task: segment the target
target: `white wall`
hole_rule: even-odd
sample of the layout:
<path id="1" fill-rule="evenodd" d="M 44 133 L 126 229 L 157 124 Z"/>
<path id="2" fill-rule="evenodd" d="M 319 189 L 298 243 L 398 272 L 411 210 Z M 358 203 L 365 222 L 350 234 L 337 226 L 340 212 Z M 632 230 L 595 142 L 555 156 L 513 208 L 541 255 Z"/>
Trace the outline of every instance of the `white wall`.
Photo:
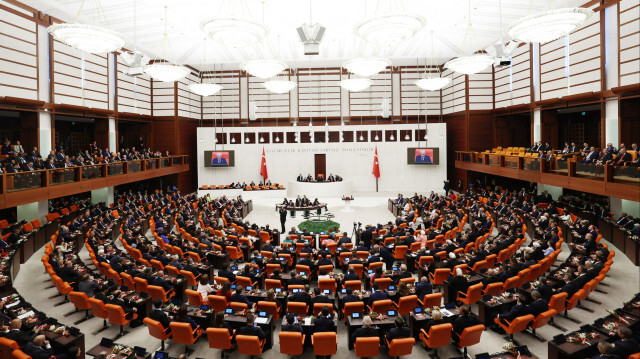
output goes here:
<path id="1" fill-rule="evenodd" d="M 309 173 L 314 174 L 314 153 L 326 153 L 326 165 L 327 173 L 340 174 L 344 179 L 353 181 L 355 192 L 375 192 L 375 178 L 372 174 L 375 147 L 377 146 L 381 176 L 379 180 L 379 190 L 406 193 L 413 192 L 440 191 L 447 175 L 446 166 L 446 123 L 428 124 L 429 141 L 427 146 L 440 148 L 439 165 L 425 166 L 407 164 L 407 147 L 424 147 L 424 140 L 420 144 L 416 141 L 409 142 L 323 143 L 298 144 L 294 143 L 246 144 L 233 144 L 214 146 L 214 128 L 208 127 L 197 128 L 198 170 L 198 186 L 227 184 L 240 181 L 258 181 L 263 178 L 259 174 L 263 147 L 265 151 L 269 178 L 272 182 L 286 185 L 288 181 L 294 180 L 300 172 L 305 176 Z M 235 168 L 204 168 L 204 150 L 235 150 Z M 361 126 L 351 125 L 345 127 L 345 131 L 375 130 L 377 126 Z M 261 127 L 259 132 L 285 131 L 284 127 Z M 398 130 L 409 129 L 416 130 L 416 125 L 398 125 L 393 127 Z M 239 132 L 254 132 L 254 128 L 233 129 Z M 335 131 L 340 129 L 331 125 L 330 130 Z M 285 129 L 292 131 L 293 127 Z M 302 136 L 308 135 L 303 132 Z"/>

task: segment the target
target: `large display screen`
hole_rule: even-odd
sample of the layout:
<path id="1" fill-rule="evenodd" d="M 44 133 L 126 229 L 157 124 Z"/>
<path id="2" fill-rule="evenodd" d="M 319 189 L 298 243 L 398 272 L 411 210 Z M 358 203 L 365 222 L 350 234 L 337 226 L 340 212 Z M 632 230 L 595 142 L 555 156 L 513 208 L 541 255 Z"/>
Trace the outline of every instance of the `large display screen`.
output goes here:
<path id="1" fill-rule="evenodd" d="M 426 165 L 435 165 L 439 164 L 439 148 L 407 148 L 407 164 Z"/>
<path id="2" fill-rule="evenodd" d="M 204 151 L 204 167 L 234 167 L 235 162 L 234 159 L 234 151 Z"/>

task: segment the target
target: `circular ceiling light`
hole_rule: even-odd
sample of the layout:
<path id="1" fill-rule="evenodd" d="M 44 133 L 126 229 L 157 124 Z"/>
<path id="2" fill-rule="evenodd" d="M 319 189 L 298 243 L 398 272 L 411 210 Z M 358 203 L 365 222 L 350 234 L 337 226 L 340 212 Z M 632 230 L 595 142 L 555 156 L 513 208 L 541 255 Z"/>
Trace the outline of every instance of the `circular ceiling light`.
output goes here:
<path id="1" fill-rule="evenodd" d="M 205 97 L 214 95 L 223 89 L 223 86 L 213 83 L 193 83 L 189 85 L 190 91 L 201 96 Z"/>
<path id="2" fill-rule="evenodd" d="M 435 91 L 441 89 L 450 83 L 450 78 L 444 77 L 426 77 L 421 79 L 414 82 L 415 85 L 424 90 L 431 91 Z"/>
<path id="3" fill-rule="evenodd" d="M 358 92 L 366 89 L 370 87 L 372 83 L 371 79 L 355 78 L 350 79 L 346 79 L 339 82 L 340 86 L 345 89 L 352 92 Z"/>
<path id="4" fill-rule="evenodd" d="M 425 20 L 419 16 L 397 14 L 399 15 L 383 15 L 374 17 L 359 24 L 355 29 L 357 34 L 364 39 L 369 42 L 387 46 L 393 46 L 398 44 L 413 36 L 415 33 L 425 26 Z"/>
<path id="5" fill-rule="evenodd" d="M 387 66 L 391 65 L 391 61 L 387 59 L 383 58 L 354 58 L 347 61 L 343 63 L 342 67 L 347 69 L 350 72 L 360 76 L 367 77 L 375 75 L 386 69 Z"/>
<path id="6" fill-rule="evenodd" d="M 458 73 L 466 74 L 467 75 L 471 75 L 482 71 L 494 63 L 494 59 L 490 55 L 486 54 L 474 54 L 474 55 L 458 57 L 449 61 L 445 63 L 444 67 Z"/>
<path id="7" fill-rule="evenodd" d="M 167 62 L 155 62 L 151 64 L 144 67 L 144 72 L 148 74 L 152 78 L 157 81 L 166 82 L 174 82 L 179 80 L 183 78 L 189 74 L 190 70 L 186 67 L 174 64 Z"/>
<path id="8" fill-rule="evenodd" d="M 292 81 L 286 80 L 272 80 L 264 83 L 263 86 L 273 93 L 282 94 L 289 92 L 297 86 L 297 83 Z"/>
<path id="9" fill-rule="evenodd" d="M 573 8 L 561 8 L 527 16 L 511 24 L 506 30 L 509 36 L 517 41 L 524 42 L 544 43 L 566 36 L 578 28 L 594 14 L 593 10 L 586 8 L 577 7 Z"/>
<path id="10" fill-rule="evenodd" d="M 288 67 L 285 62 L 277 60 L 253 60 L 242 63 L 240 66 L 243 70 L 247 72 L 253 76 L 264 79 L 270 78 L 277 75 Z"/>
<path id="11" fill-rule="evenodd" d="M 213 40 L 225 46 L 232 47 L 246 47 L 257 43 L 263 39 L 267 33 L 267 28 L 262 24 L 246 19 L 230 17 L 220 17 L 216 18 L 210 18 L 203 21 L 200 26 L 204 33 Z"/>
<path id="12" fill-rule="evenodd" d="M 48 27 L 47 31 L 57 39 L 69 46 L 91 54 L 108 53 L 119 50 L 125 45 L 126 41 L 123 35 L 118 32 L 103 27 L 92 25 L 76 23 L 64 23 L 60 24 L 55 24 Z"/>

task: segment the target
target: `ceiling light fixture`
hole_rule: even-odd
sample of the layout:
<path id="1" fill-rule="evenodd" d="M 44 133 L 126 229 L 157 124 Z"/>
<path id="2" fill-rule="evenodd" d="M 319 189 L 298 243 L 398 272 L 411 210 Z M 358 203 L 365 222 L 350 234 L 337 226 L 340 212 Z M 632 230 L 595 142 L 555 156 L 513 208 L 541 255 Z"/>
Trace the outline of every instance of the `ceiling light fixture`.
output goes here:
<path id="1" fill-rule="evenodd" d="M 220 84 L 210 83 L 205 82 L 204 76 L 207 71 L 207 45 L 205 37 L 203 47 L 203 57 L 201 65 L 201 70 L 199 75 L 201 83 L 193 83 L 188 86 L 191 92 L 199 95 L 204 97 L 211 96 L 216 94 L 224 88 Z"/>
<path id="2" fill-rule="evenodd" d="M 425 20 L 419 16 L 403 14 L 382 14 L 364 21 L 355 27 L 356 32 L 360 37 L 369 42 L 390 47 L 394 46 L 408 39 L 425 26 Z"/>
<path id="3" fill-rule="evenodd" d="M 434 49 L 434 33 L 435 32 L 431 31 L 431 52 L 428 63 L 428 66 L 437 67 L 438 71 L 437 76 L 434 76 L 432 71 L 427 72 L 427 67 L 425 67 L 425 72 L 422 78 L 414 82 L 415 85 L 424 90 L 431 91 L 435 91 L 441 89 L 450 83 L 450 78 L 446 77 L 442 78 L 438 67 L 435 62 Z"/>
<path id="4" fill-rule="evenodd" d="M 266 89 L 273 93 L 282 94 L 289 92 L 297 86 L 297 83 L 289 80 L 276 79 L 267 81 L 263 84 Z"/>
<path id="5" fill-rule="evenodd" d="M 144 71 L 146 73 L 154 80 L 164 82 L 174 82 L 183 78 L 189 74 L 190 70 L 187 68 L 165 60 L 155 60 L 152 64 L 145 66 Z M 165 12 L 164 21 L 164 32 L 162 41 L 163 55 L 169 54 L 171 59 L 173 56 L 172 50 L 167 31 L 167 6 L 164 7 Z"/>
<path id="6" fill-rule="evenodd" d="M 287 68 L 287 64 L 282 61 L 270 59 L 266 60 L 254 60 L 245 62 L 240 65 L 241 68 L 253 76 L 264 79 L 270 78 L 275 76 Z"/>
<path id="7" fill-rule="evenodd" d="M 472 54 L 467 56 L 460 56 L 446 62 L 444 67 L 458 73 L 461 73 L 467 75 L 471 75 L 483 71 L 494 63 L 494 58 L 485 53 L 473 53 L 472 44 L 473 30 L 471 20 L 471 4 L 470 0 L 468 2 L 468 25 L 463 42 L 464 43 L 468 38 L 469 42 L 468 44 L 469 50 Z"/>
<path id="8" fill-rule="evenodd" d="M 563 8 L 552 10 L 530 15 L 520 19 L 510 25 L 506 30 L 507 34 L 513 39 L 522 42 L 544 43 L 566 36 L 580 27 L 594 14 L 594 11 L 587 8 L 576 7 L 572 8 Z"/>
<path id="9" fill-rule="evenodd" d="M 126 38 L 120 33 L 109 29 L 105 26 L 78 23 L 78 19 L 83 9 L 84 1 L 82 1 L 80 8 L 73 23 L 67 23 L 55 24 L 48 27 L 47 31 L 57 39 L 69 46 L 91 54 L 108 53 L 119 50 L 126 44 Z M 96 6 L 95 13 L 102 16 L 101 22 L 106 25 L 106 19 L 99 0 L 96 0 Z"/>
<path id="10" fill-rule="evenodd" d="M 367 77 L 375 75 L 386 69 L 386 67 L 391 65 L 391 61 L 385 58 L 377 58 L 374 57 L 370 58 L 355 58 L 348 60 L 343 63 L 342 67 L 346 69 L 350 72 L 363 77 Z"/>
<path id="11" fill-rule="evenodd" d="M 223 0 L 217 13 L 222 15 L 206 19 L 201 22 L 200 26 L 204 33 L 211 39 L 224 46 L 231 47 L 242 48 L 256 44 L 266 37 L 268 30 L 263 23 L 256 22 L 250 19 L 250 12 L 245 0 Z M 235 14 L 237 9 L 240 9 L 239 14 Z"/>
<path id="12" fill-rule="evenodd" d="M 358 92 L 366 89 L 370 87 L 372 83 L 371 79 L 359 78 L 353 78 L 349 79 L 346 79 L 339 82 L 339 85 L 343 88 L 351 92 Z"/>

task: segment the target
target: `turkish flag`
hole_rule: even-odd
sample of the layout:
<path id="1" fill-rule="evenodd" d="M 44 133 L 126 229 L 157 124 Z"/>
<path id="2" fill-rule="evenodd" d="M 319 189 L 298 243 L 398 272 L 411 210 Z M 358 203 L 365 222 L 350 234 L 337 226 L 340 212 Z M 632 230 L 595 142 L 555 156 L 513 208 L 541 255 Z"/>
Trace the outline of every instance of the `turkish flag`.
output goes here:
<path id="1" fill-rule="evenodd" d="M 377 151 L 377 147 L 376 145 L 375 152 L 375 153 L 373 165 L 373 170 L 372 172 L 376 179 L 380 177 L 380 173 L 378 157 Z"/>
<path id="2" fill-rule="evenodd" d="M 266 162 L 264 147 L 263 149 L 260 173 L 263 177 L 265 179 L 269 178 L 268 177 Z"/>

